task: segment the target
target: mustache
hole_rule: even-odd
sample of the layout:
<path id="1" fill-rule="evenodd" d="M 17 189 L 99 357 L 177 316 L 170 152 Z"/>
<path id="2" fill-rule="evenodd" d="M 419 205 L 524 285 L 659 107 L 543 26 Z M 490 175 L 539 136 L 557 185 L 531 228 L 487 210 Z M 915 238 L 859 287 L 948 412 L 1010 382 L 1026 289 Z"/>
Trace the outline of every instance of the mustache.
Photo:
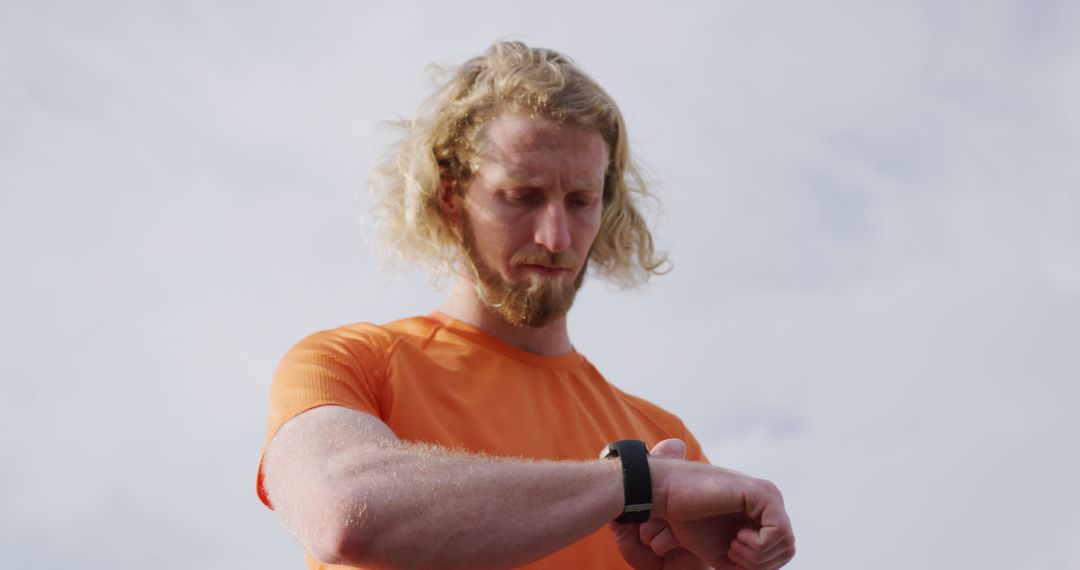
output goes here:
<path id="1" fill-rule="evenodd" d="M 578 259 L 573 253 L 566 251 L 555 253 L 547 251 L 537 251 L 524 254 L 518 254 L 513 256 L 510 261 L 511 266 L 516 267 L 522 265 L 540 265 L 564 269 L 572 269 L 578 265 Z"/>

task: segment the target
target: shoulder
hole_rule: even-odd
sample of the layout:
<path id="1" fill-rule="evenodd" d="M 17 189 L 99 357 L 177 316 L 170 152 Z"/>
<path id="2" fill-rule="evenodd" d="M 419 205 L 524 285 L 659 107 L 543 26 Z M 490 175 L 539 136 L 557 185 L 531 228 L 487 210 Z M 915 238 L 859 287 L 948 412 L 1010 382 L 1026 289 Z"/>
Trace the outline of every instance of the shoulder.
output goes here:
<path id="1" fill-rule="evenodd" d="M 360 356 L 370 356 L 370 353 L 389 353 L 399 344 L 403 342 L 421 343 L 432 334 L 439 324 L 431 319 L 424 317 L 412 317 L 380 325 L 364 322 L 347 324 L 334 328 L 317 331 L 303 338 L 289 352 L 313 350 L 333 354 Z"/>

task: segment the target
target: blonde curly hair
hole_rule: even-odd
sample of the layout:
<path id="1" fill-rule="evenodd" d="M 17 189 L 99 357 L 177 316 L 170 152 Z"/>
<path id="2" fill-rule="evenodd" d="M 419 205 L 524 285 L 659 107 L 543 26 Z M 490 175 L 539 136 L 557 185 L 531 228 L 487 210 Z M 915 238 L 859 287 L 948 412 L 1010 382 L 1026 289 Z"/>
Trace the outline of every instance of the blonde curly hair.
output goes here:
<path id="1" fill-rule="evenodd" d="M 593 272 L 624 288 L 640 285 L 654 275 L 666 273 L 669 264 L 665 253 L 655 251 L 652 235 L 640 210 L 644 201 L 653 200 L 639 168 L 630 156 L 624 120 L 613 99 L 569 58 L 553 50 L 530 47 L 520 42 L 497 42 L 482 55 L 469 60 L 452 72 L 451 78 L 423 104 L 416 118 L 393 123 L 404 131 L 401 140 L 390 148 L 372 175 L 370 190 L 375 206 L 374 213 L 384 239 L 403 259 L 429 266 L 436 282 L 452 275 L 461 253 L 459 243 L 440 207 L 444 183 L 461 192 L 479 165 L 477 138 L 485 124 L 498 116 L 515 115 L 538 117 L 595 131 L 601 135 L 609 152 L 608 170 L 605 176 L 601 227 L 588 257 Z"/>

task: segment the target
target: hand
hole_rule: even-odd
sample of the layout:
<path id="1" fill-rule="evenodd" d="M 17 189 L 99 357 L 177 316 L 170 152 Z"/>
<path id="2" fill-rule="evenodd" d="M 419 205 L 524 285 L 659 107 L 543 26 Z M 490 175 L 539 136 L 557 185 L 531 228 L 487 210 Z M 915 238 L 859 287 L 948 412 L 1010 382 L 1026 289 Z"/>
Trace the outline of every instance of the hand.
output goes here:
<path id="1" fill-rule="evenodd" d="M 699 559 L 680 547 L 668 523 L 662 519 L 653 518 L 646 522 L 623 524 L 613 522 L 608 525 L 624 560 L 637 570 L 694 570 L 706 567 Z M 668 439 L 658 443 L 650 452 L 651 456 L 684 459 L 686 448 L 682 441 L 677 439 Z"/>
<path id="2" fill-rule="evenodd" d="M 652 550 L 661 552 L 675 543 L 714 568 L 734 568 L 758 570 L 773 570 L 786 564 L 794 555 L 795 549 L 793 532 L 779 491 L 773 484 L 732 471 L 701 463 L 666 460 L 650 460 L 654 486 L 654 516 L 667 520 L 674 540 L 666 538 L 662 529 L 651 540 Z"/>

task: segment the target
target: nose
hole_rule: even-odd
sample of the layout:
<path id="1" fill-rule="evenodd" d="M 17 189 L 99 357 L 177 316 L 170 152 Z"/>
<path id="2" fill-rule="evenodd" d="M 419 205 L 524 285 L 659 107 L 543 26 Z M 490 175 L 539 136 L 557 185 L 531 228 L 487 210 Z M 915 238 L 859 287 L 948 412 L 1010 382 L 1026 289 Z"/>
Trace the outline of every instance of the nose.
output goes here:
<path id="1" fill-rule="evenodd" d="M 572 243 L 570 234 L 568 214 L 565 205 L 558 201 L 547 204 L 540 212 L 534 237 L 535 243 L 544 247 L 549 251 L 556 253 L 566 250 Z"/>

